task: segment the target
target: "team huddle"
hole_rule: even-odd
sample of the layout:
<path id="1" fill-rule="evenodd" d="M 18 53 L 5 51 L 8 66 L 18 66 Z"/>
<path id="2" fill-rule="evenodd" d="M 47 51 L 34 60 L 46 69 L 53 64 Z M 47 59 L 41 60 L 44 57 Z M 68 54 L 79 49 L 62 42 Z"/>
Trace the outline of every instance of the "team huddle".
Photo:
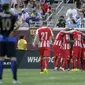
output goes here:
<path id="1" fill-rule="evenodd" d="M 54 68 L 55 72 L 57 70 L 65 71 L 66 70 L 66 63 L 68 67 L 67 69 L 70 70 L 70 69 L 74 70 L 76 70 L 74 69 L 79 70 L 81 67 L 84 71 L 85 67 L 85 63 L 84 65 L 85 61 L 85 40 L 84 38 L 85 34 L 76 29 L 71 30 L 69 29 L 64 29 L 64 30 L 59 32 L 56 36 L 55 39 L 52 31 L 50 28 L 46 27 L 46 23 L 43 23 L 43 26 L 36 31 L 36 34 L 34 40 L 33 45 L 35 48 L 35 44 L 38 39 L 39 39 L 39 44 L 38 42 L 39 47 L 40 57 L 40 64 L 41 72 L 39 73 L 48 73 L 48 59 L 50 55 L 50 39 L 52 39 L 52 49 L 54 56 Z M 72 68 L 70 67 L 70 63 L 72 63 Z M 59 67 L 61 61 L 61 65 L 59 69 Z"/>
<path id="2" fill-rule="evenodd" d="M 85 61 L 84 62 L 85 52 L 85 48 L 84 43 L 85 45 L 84 41 L 85 42 L 84 38 L 85 34 L 77 30 L 72 30 L 68 31 L 70 29 L 65 29 L 66 31 L 62 31 L 58 33 L 55 39 L 53 46 L 53 50 L 55 58 L 54 59 L 54 68 L 55 66 L 54 70 L 57 70 L 58 65 L 62 57 L 62 62 L 61 66 L 59 70 L 65 71 L 63 70 L 67 69 L 65 68 L 67 63 L 68 67 L 68 71 L 70 68 L 70 64 L 72 61 L 72 69 L 76 70 L 74 69 L 80 69 L 82 66 L 83 71 L 85 69 L 84 65 Z M 57 56 L 59 57 L 56 57 Z"/>

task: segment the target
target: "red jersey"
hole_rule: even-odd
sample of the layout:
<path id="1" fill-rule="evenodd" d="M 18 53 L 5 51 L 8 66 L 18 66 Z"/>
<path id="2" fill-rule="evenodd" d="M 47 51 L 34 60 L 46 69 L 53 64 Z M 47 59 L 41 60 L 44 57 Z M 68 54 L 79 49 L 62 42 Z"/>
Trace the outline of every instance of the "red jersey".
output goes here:
<path id="1" fill-rule="evenodd" d="M 65 34 L 63 38 L 63 49 L 70 49 L 70 44 L 66 41 L 69 39 L 70 41 L 70 35 L 69 34 Z"/>
<path id="2" fill-rule="evenodd" d="M 56 35 L 55 40 L 53 44 L 54 45 L 62 46 L 61 45 L 63 36 L 62 32 L 60 32 Z"/>
<path id="3" fill-rule="evenodd" d="M 82 40 L 83 49 L 85 49 L 85 40 Z"/>
<path id="4" fill-rule="evenodd" d="M 82 32 L 78 31 L 75 31 L 71 34 L 73 34 L 74 44 L 74 46 L 77 46 L 82 47 Z"/>
<path id="5" fill-rule="evenodd" d="M 52 30 L 50 28 L 46 27 L 42 27 L 37 30 L 37 31 L 39 39 L 39 45 L 38 43 L 39 47 L 50 47 L 50 37 L 53 36 Z"/>

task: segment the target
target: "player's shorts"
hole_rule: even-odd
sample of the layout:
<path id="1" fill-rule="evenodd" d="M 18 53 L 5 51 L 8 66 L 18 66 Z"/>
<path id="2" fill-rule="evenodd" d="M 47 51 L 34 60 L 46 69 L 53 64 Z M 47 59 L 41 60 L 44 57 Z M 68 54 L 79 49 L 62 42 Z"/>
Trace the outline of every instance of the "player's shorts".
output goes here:
<path id="1" fill-rule="evenodd" d="M 70 49 L 62 49 L 62 54 L 61 54 L 63 59 L 64 58 L 67 59 L 65 58 L 70 58 Z"/>
<path id="2" fill-rule="evenodd" d="M 54 45 L 53 44 L 52 48 L 54 56 L 60 56 L 61 52 L 60 46 Z"/>
<path id="3" fill-rule="evenodd" d="M 0 57 L 4 57 L 6 55 L 8 57 L 15 57 L 16 55 L 16 43 L 14 42 L 7 42 L 1 41 L 0 44 Z"/>
<path id="4" fill-rule="evenodd" d="M 72 56 L 77 58 L 81 58 L 81 54 L 82 48 L 78 46 L 73 46 L 72 52 Z"/>
<path id="5" fill-rule="evenodd" d="M 48 47 L 41 47 L 39 48 L 40 56 L 41 57 L 50 57 L 50 48 Z"/>

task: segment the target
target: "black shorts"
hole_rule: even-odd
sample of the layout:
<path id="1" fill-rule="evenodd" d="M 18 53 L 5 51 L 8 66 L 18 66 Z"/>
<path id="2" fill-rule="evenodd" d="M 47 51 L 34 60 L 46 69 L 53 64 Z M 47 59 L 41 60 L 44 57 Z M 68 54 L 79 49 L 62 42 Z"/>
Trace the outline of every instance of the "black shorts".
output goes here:
<path id="1" fill-rule="evenodd" d="M 0 42 L 0 57 L 2 57 L 6 56 L 12 58 L 10 57 L 15 57 L 16 55 L 16 43 L 14 42 Z"/>

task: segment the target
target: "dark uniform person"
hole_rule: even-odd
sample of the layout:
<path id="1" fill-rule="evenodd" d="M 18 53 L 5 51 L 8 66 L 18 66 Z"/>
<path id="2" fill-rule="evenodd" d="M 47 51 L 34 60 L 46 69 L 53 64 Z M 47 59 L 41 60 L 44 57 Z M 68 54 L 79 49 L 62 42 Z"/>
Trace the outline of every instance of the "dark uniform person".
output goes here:
<path id="1" fill-rule="evenodd" d="M 11 13 L 9 11 L 10 7 L 8 3 L 4 3 L 2 7 L 3 8 L 3 12 L 0 13 L 0 83 L 4 83 L 2 81 L 3 67 L 4 56 L 6 56 L 10 58 L 11 62 L 11 66 L 13 77 L 13 83 L 19 83 L 19 81 L 17 79 L 17 74 L 16 59 L 16 55 L 15 57 L 16 49 L 16 45 L 15 47 L 16 42 L 16 38 L 14 37 L 13 36 L 16 31 L 19 27 L 19 23 L 17 22 L 17 18 Z M 15 22 L 17 26 L 15 28 Z"/>

